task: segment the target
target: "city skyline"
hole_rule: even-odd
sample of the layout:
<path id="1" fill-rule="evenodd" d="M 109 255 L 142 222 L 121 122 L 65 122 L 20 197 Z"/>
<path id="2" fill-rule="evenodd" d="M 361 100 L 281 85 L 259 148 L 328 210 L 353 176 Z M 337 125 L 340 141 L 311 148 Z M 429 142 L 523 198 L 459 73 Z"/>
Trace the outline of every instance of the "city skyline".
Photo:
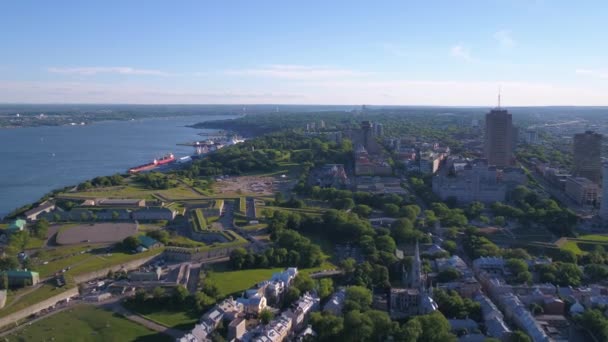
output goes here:
<path id="1" fill-rule="evenodd" d="M 501 86 L 505 106 L 565 105 L 608 105 L 608 47 L 601 43 L 607 5 L 597 0 L 573 6 L 569 2 L 523 1 L 470 1 L 456 4 L 446 1 L 418 4 L 387 1 L 373 7 L 347 2 L 288 4 L 271 1 L 262 3 L 214 4 L 183 2 L 178 6 L 156 2 L 111 2 L 85 5 L 66 1 L 54 2 L 52 7 L 25 1 L 4 5 L 0 30 L 5 52 L 0 60 L 0 103 L 77 103 L 298 104 L 334 104 L 494 106 L 497 90 Z"/>

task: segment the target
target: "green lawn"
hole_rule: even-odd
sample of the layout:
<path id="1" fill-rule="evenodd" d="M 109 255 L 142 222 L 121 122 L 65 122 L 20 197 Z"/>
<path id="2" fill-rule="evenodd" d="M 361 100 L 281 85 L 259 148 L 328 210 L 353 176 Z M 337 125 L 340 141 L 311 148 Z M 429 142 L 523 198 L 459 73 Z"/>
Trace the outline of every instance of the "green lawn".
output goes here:
<path id="1" fill-rule="evenodd" d="M 190 212 L 190 216 L 191 226 L 193 230 L 198 232 L 203 231 L 208 229 L 208 223 L 202 211 L 202 209 L 196 209 L 191 211 Z"/>
<path id="2" fill-rule="evenodd" d="M 87 272 L 117 265 L 133 260 L 162 253 L 164 249 L 162 248 L 157 248 L 141 253 L 134 254 L 114 251 L 110 253 L 111 255 L 102 254 L 100 255 L 94 255 L 78 265 L 71 267 L 73 268 L 66 273 L 73 276 L 87 273 Z"/>
<path id="3" fill-rule="evenodd" d="M 162 325 L 173 328 L 186 331 L 191 330 L 200 318 L 200 314 L 191 311 L 175 310 L 176 311 L 168 310 L 164 310 L 144 304 L 145 305 L 137 305 L 130 302 L 124 306 L 132 311 L 140 314 L 145 317 Z"/>
<path id="4" fill-rule="evenodd" d="M 217 265 L 205 281 L 212 282 L 217 285 L 220 290 L 222 298 L 231 295 L 238 296 L 240 293 L 258 283 L 271 277 L 273 273 L 280 272 L 286 268 L 251 269 L 245 270 L 231 271 L 225 270 L 227 265 Z M 298 270 L 301 272 L 309 274 L 315 272 L 326 269 L 332 269 L 336 267 L 332 264 L 327 262 L 318 267 Z"/>
<path id="5" fill-rule="evenodd" d="M 270 269 L 254 269 L 234 271 L 225 271 L 211 272 L 209 276 L 206 280 L 217 285 L 221 293 L 221 297 L 225 297 L 232 294 L 238 294 L 259 282 L 269 279 L 273 273 L 282 271 L 284 268 L 274 268 Z"/>
<path id="6" fill-rule="evenodd" d="M 89 272 L 94 270 L 112 266 L 132 260 L 141 258 L 148 255 L 155 255 L 160 253 L 164 250 L 161 248 L 152 250 L 142 253 L 135 254 L 113 251 L 110 252 L 111 255 L 105 254 L 94 254 L 91 252 L 79 253 L 90 248 L 80 247 L 78 248 L 68 248 L 66 254 L 60 259 L 52 261 L 45 265 L 41 263 L 34 266 L 33 269 L 39 272 L 41 278 L 47 277 L 69 266 L 72 267 L 67 273 L 73 275 L 77 275 Z M 56 249 L 54 254 L 61 252 L 61 249 Z M 45 258 L 47 261 L 51 258 Z"/>
<path id="7" fill-rule="evenodd" d="M 59 197 L 66 198 L 80 199 L 89 198 L 132 198 L 155 199 L 155 194 L 159 194 L 169 199 L 174 200 L 198 198 L 202 198 L 202 196 L 191 189 L 182 184 L 179 184 L 175 187 L 163 190 L 152 189 L 148 189 L 138 184 L 132 183 L 131 184 L 118 186 L 100 188 L 96 188 L 89 191 L 70 192 L 60 194 Z"/>
<path id="8" fill-rule="evenodd" d="M 169 245 L 172 246 L 184 247 L 187 248 L 202 247 L 206 246 L 206 244 L 202 242 L 196 241 L 180 235 L 172 235 L 169 240 Z"/>
<path id="9" fill-rule="evenodd" d="M 264 229 L 268 227 L 268 224 L 264 223 L 260 223 L 258 224 L 250 225 L 246 225 L 242 227 L 241 228 L 247 231 L 256 231 Z"/>
<path id="10" fill-rule="evenodd" d="M 30 326 L 26 326 L 14 333 L 5 337 L 4 340 L 9 342 L 18 341 L 28 342 L 33 341 L 98 341 L 102 342 L 115 341 L 131 341 L 148 342 L 173 341 L 170 337 L 157 333 L 110 312 L 90 306 L 82 305 L 51 316 L 35 323 Z"/>
<path id="11" fill-rule="evenodd" d="M 25 248 L 26 249 L 37 249 L 42 248 L 44 244 L 46 241 L 46 239 L 40 239 L 36 237 L 32 236 L 31 235 Z"/>
<path id="12" fill-rule="evenodd" d="M 597 246 L 601 246 L 608 249 L 608 235 L 591 234 L 589 235 L 582 235 L 577 238 L 566 238 L 558 240 L 559 248 L 566 250 L 572 251 L 577 255 L 583 255 L 592 250 Z"/>
<path id="13" fill-rule="evenodd" d="M 595 241 L 604 242 L 608 242 L 608 235 L 590 234 L 592 235 L 583 235 L 578 237 L 578 239 L 583 240 Z"/>
<path id="14" fill-rule="evenodd" d="M 68 289 L 67 286 L 59 288 L 49 284 L 44 284 L 39 288 L 32 291 L 32 288 L 24 288 L 17 291 L 10 291 L 6 306 L 0 310 L 0 318 L 18 311 L 27 307 L 61 293 Z M 27 293 L 16 300 L 15 299 L 18 295 L 23 293 Z"/>
<path id="15" fill-rule="evenodd" d="M 563 244 L 560 248 L 566 250 L 568 250 L 576 254 L 577 255 L 581 255 L 585 253 L 580 249 L 580 248 L 577 243 L 578 242 L 572 241 L 567 241 L 567 242 Z"/>

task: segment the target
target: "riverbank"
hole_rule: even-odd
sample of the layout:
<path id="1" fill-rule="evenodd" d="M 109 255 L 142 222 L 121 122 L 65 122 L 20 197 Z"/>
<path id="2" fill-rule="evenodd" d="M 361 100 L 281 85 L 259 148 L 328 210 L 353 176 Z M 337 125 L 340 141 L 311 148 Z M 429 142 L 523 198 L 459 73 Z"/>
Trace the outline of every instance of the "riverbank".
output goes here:
<path id="1" fill-rule="evenodd" d="M 185 141 L 199 139 L 202 131 L 188 127 L 199 122 L 226 119 L 225 115 L 199 116 L 160 118 L 153 118 L 131 121 L 103 121 L 90 125 L 80 126 L 32 127 L 17 129 L 0 129 L 0 154 L 5 162 L 0 170 L 0 217 L 4 216 L 15 209 L 36 201 L 53 190 L 75 185 L 98 176 L 105 176 L 125 172 L 131 167 L 143 164 L 170 152 L 177 158 L 194 154 L 194 147 L 177 146 Z M 213 135 L 216 130 L 210 129 L 206 131 Z"/>

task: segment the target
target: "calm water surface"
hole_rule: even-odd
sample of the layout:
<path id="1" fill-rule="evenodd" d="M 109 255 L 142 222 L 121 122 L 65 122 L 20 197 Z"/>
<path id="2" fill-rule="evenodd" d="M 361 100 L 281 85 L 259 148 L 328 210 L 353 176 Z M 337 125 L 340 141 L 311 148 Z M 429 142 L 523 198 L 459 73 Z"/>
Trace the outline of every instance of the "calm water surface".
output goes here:
<path id="1" fill-rule="evenodd" d="M 0 218 L 12 210 L 28 203 L 35 201 L 53 189 L 76 184 L 93 177 L 125 172 L 128 168 L 148 162 L 155 158 L 172 151 L 177 157 L 193 154 L 193 148 L 175 144 L 203 139 L 197 133 L 214 131 L 193 129 L 184 126 L 199 122 L 230 118 L 226 116 L 190 116 L 187 117 L 159 118 L 134 121 L 116 121 L 100 122 L 85 126 L 39 127 L 12 129 L 0 129 Z"/>

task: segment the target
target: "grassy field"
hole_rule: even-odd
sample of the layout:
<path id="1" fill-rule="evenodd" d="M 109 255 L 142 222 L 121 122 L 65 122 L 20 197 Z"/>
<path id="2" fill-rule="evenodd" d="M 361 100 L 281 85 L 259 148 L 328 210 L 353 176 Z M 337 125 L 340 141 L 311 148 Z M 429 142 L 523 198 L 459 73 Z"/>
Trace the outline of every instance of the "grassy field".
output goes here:
<path id="1" fill-rule="evenodd" d="M 180 235 L 172 235 L 169 241 L 169 245 L 188 248 L 198 247 L 202 247 L 206 246 L 206 244 L 202 242 L 196 241 Z"/>
<path id="2" fill-rule="evenodd" d="M 91 271 L 113 266 L 118 265 L 133 260 L 145 257 L 159 254 L 163 252 L 163 248 L 157 248 L 141 253 L 134 254 L 121 252 L 112 252 L 109 254 L 95 255 L 81 263 L 72 267 L 73 268 L 66 273 L 74 276 L 77 275 L 84 274 Z"/>
<path id="3" fill-rule="evenodd" d="M 178 310 L 174 311 L 168 310 L 164 310 L 146 305 L 136 305 L 132 303 L 124 304 L 130 311 L 136 312 L 149 319 L 162 325 L 173 328 L 186 331 L 191 330 L 201 317 L 197 312 Z"/>
<path id="4" fill-rule="evenodd" d="M 20 341 L 26 342 L 33 341 L 98 341 L 102 342 L 113 341 L 129 341 L 150 342 L 173 341 L 170 337 L 159 334 L 119 316 L 95 307 L 82 305 L 51 316 L 35 323 L 30 326 L 26 326 L 14 333 L 5 337 L 4 340 L 9 342 Z"/>
<path id="5" fill-rule="evenodd" d="M 608 235 L 591 234 L 589 235 L 582 235 L 577 238 L 563 238 L 557 241 L 557 245 L 562 249 L 571 251 L 577 255 L 583 255 L 590 251 L 593 251 L 597 246 L 601 246 L 605 249 L 608 249 Z"/>
<path id="6" fill-rule="evenodd" d="M 240 197 L 238 200 L 238 212 L 242 215 L 246 215 L 246 197 Z"/>
<path id="7" fill-rule="evenodd" d="M 195 231 L 202 231 L 207 230 L 208 226 L 207 220 L 205 218 L 201 209 L 196 209 L 191 211 L 190 212 L 190 220 L 192 228 Z"/>
<path id="8" fill-rule="evenodd" d="M 260 230 L 262 230 L 268 227 L 268 224 L 264 223 L 258 223 L 260 224 L 246 225 L 242 227 L 241 228 L 247 231 L 252 232 Z"/>
<path id="9" fill-rule="evenodd" d="M 40 239 L 36 237 L 32 236 L 31 235 L 25 248 L 26 249 L 37 249 L 42 248 L 44 244 L 46 241 L 46 239 Z"/>
<path id="10" fill-rule="evenodd" d="M 174 200 L 198 198 L 202 198 L 204 197 L 183 184 L 179 184 L 175 187 L 163 190 L 152 189 L 148 189 L 138 184 L 132 183 L 131 184 L 118 186 L 100 188 L 96 188 L 89 191 L 83 191 L 63 193 L 58 196 L 62 198 L 82 199 L 89 198 L 131 198 L 156 199 L 155 194 L 158 194 L 169 199 Z"/>
<path id="11" fill-rule="evenodd" d="M 0 312 L 0 317 L 3 317 L 12 313 L 16 312 L 29 306 L 61 293 L 68 289 L 67 287 L 58 288 L 49 284 L 45 284 L 40 287 L 32 291 L 32 288 L 24 288 L 17 291 L 11 291 L 7 300 L 7 304 Z M 27 293 L 16 300 L 15 300 L 18 295 L 25 293 Z"/>
<path id="12" fill-rule="evenodd" d="M 41 278 L 50 276 L 59 271 L 68 267 L 72 268 L 66 273 L 73 275 L 78 275 L 102 268 L 117 265 L 122 263 L 149 255 L 155 255 L 162 252 L 161 248 L 148 251 L 143 253 L 133 254 L 113 251 L 108 254 L 89 252 L 82 253 L 78 252 L 88 250 L 88 248 L 70 249 L 73 254 L 69 254 L 60 259 L 52 261 L 45 265 L 41 264 L 36 265 L 33 269 L 39 272 Z"/>
<path id="13" fill-rule="evenodd" d="M 567 250 L 572 252 L 576 254 L 577 255 L 581 255 L 585 253 L 580 249 L 580 248 L 577 243 L 578 242 L 572 241 L 567 241 L 559 247 L 562 249 Z"/>
<path id="14" fill-rule="evenodd" d="M 237 295 L 261 281 L 269 279 L 273 273 L 284 271 L 284 268 L 253 269 L 233 271 L 226 270 L 227 266 L 225 265 L 216 265 L 213 272 L 210 272 L 209 277 L 204 280 L 211 282 L 217 285 L 221 292 L 221 296 L 224 297 L 231 295 Z M 301 272 L 309 274 L 315 272 L 326 269 L 332 269 L 336 267 L 332 264 L 327 262 L 318 267 L 298 270 Z"/>
<path id="15" fill-rule="evenodd" d="M 298 213 L 314 215 L 320 215 L 324 213 L 327 209 L 315 207 L 303 208 L 290 208 L 271 206 L 266 206 L 266 208 L 272 210 L 276 210 L 289 211 Z"/>

